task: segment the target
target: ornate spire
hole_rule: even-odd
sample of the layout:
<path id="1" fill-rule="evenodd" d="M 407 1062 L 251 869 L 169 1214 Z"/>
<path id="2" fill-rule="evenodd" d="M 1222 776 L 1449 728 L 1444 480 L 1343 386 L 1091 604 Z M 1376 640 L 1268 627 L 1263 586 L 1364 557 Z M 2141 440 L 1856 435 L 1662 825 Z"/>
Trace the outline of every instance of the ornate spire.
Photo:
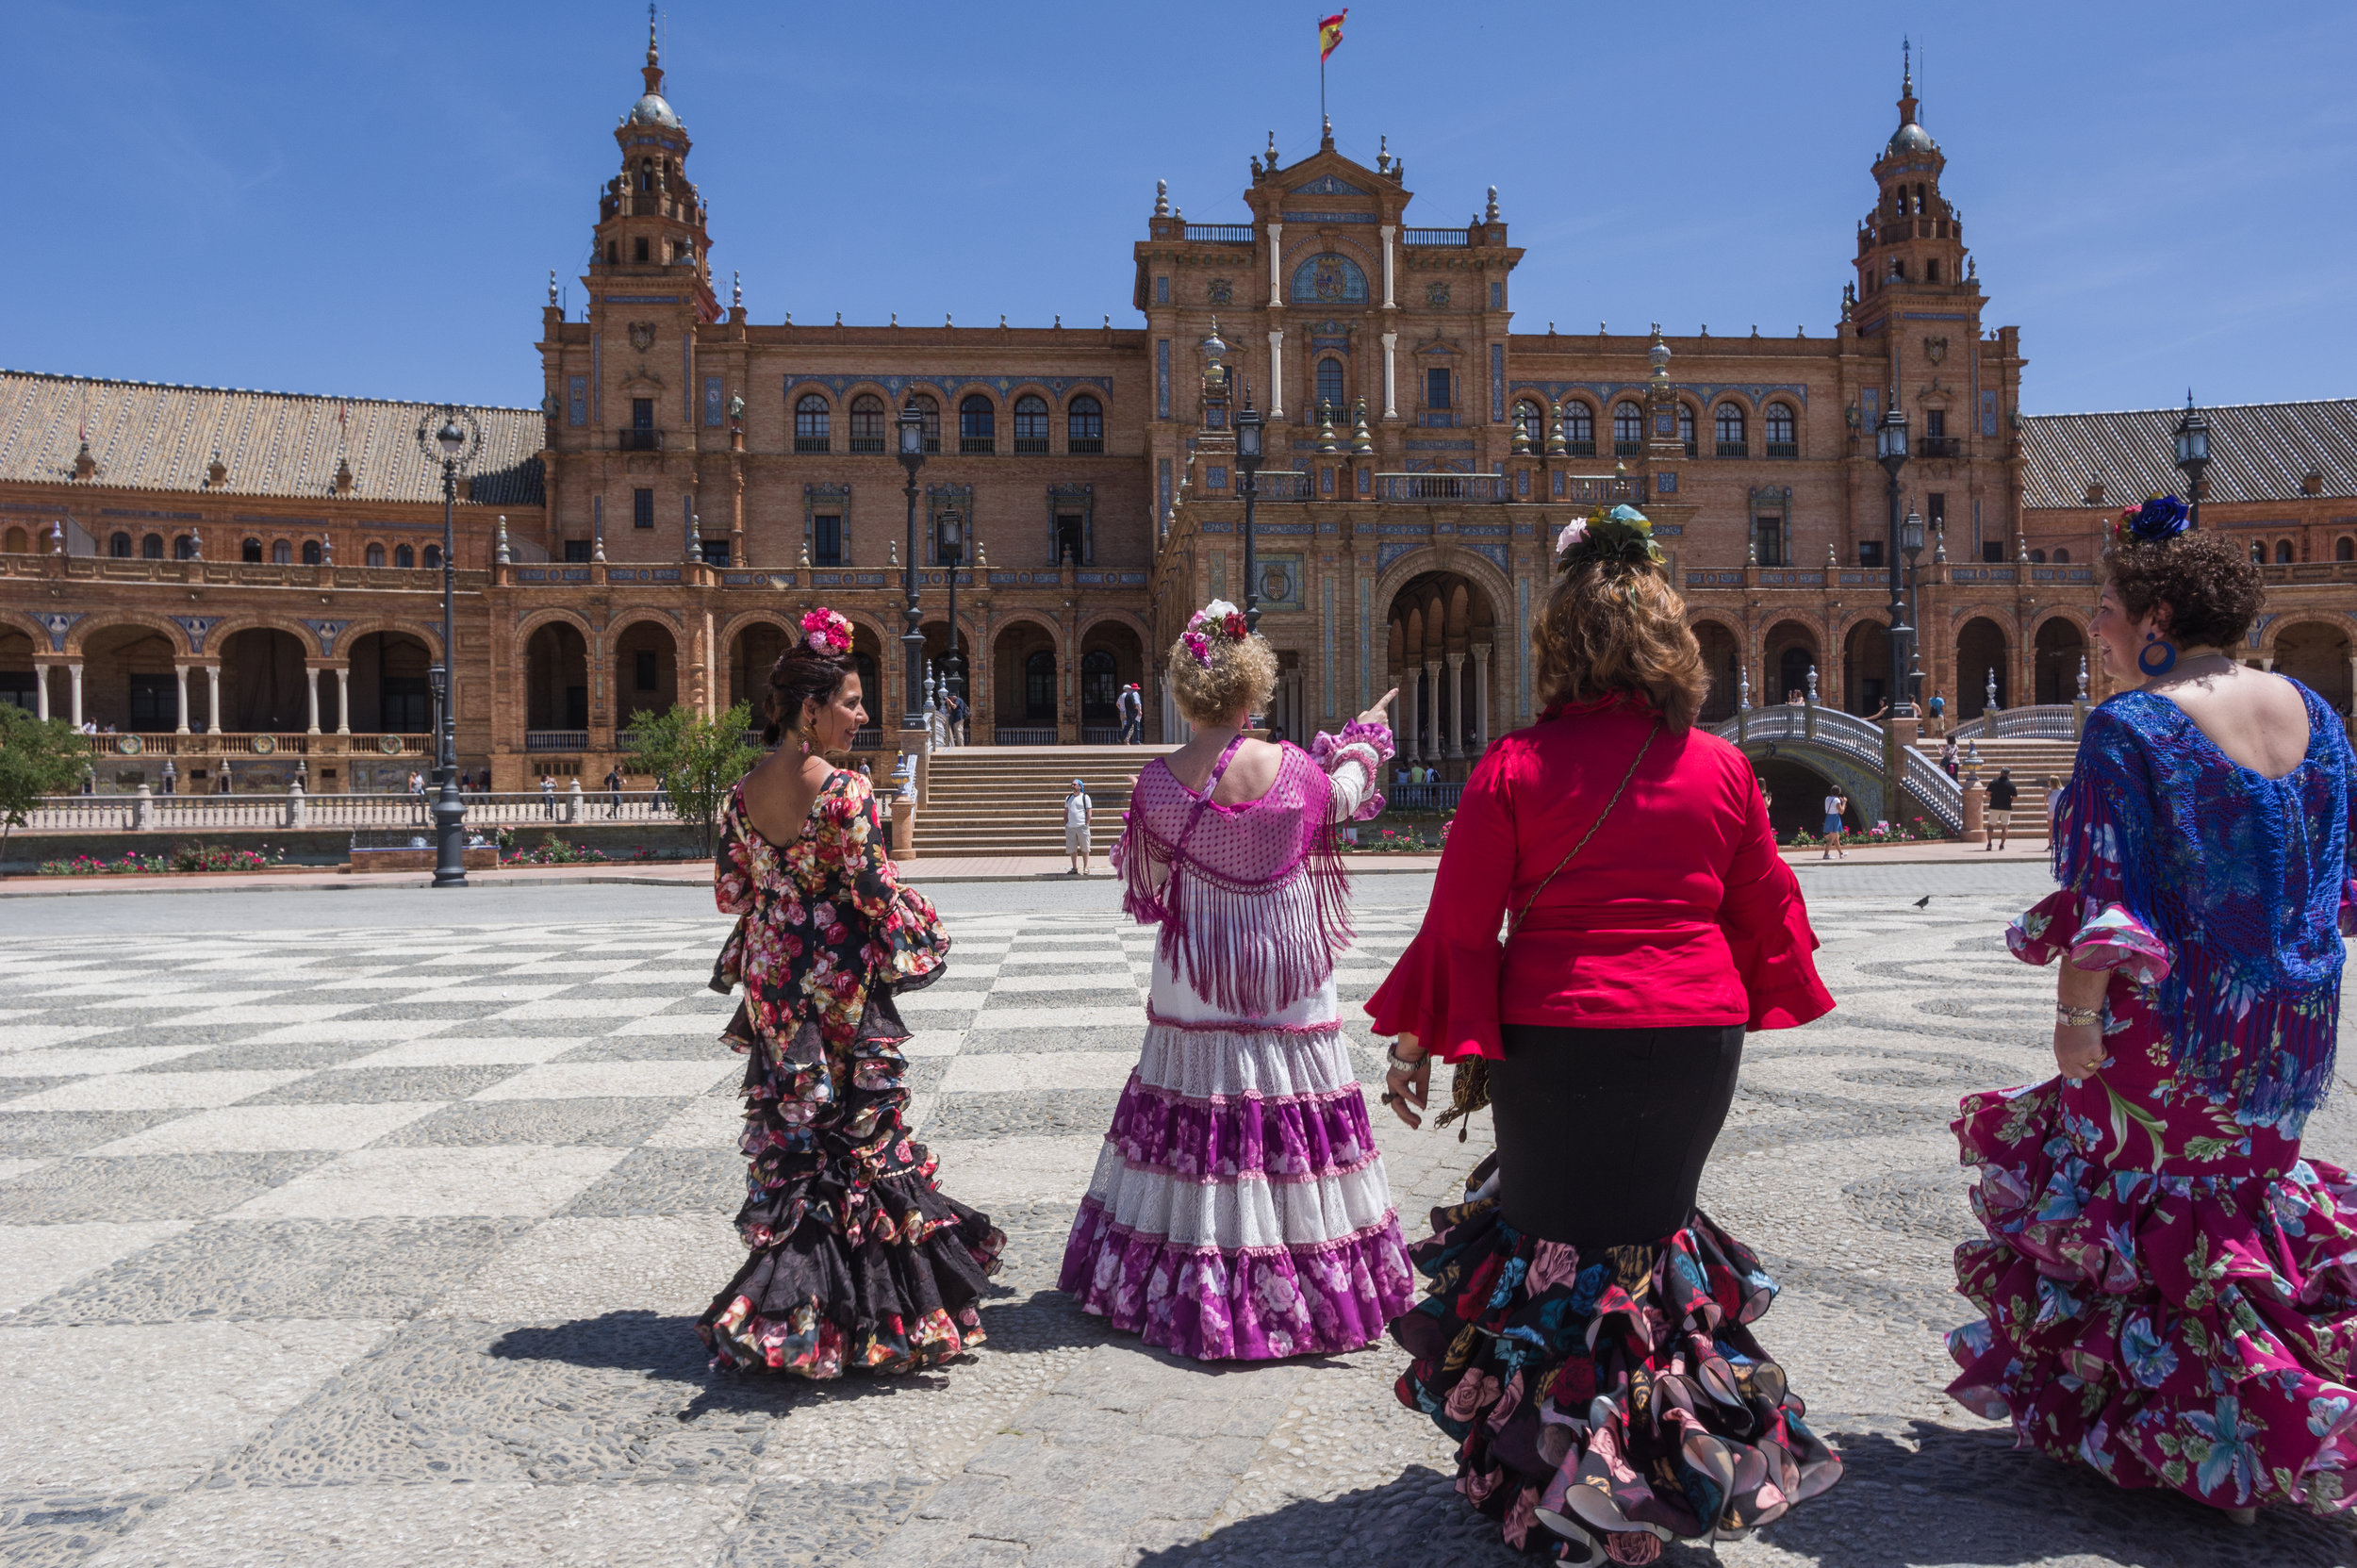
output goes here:
<path id="1" fill-rule="evenodd" d="M 1903 35 L 1903 77 L 1902 93 L 1898 103 L 1901 125 L 1904 125 L 1918 123 L 1918 105 L 1911 67 L 1911 42 Z"/>
<path id="2" fill-rule="evenodd" d="M 651 2 L 649 8 L 650 23 L 649 41 L 642 73 L 647 94 L 660 94 L 664 74 L 660 62 L 656 6 Z"/>

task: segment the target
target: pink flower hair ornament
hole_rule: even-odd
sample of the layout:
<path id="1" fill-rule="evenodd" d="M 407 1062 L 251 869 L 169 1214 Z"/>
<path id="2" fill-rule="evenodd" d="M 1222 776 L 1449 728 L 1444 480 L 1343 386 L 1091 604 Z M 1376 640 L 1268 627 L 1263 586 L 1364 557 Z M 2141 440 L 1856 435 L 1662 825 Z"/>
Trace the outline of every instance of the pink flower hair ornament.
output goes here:
<path id="1" fill-rule="evenodd" d="M 831 658 L 849 650 L 852 642 L 852 628 L 847 618 L 828 607 L 820 606 L 806 613 L 799 619 L 806 644 L 812 651 Z"/>

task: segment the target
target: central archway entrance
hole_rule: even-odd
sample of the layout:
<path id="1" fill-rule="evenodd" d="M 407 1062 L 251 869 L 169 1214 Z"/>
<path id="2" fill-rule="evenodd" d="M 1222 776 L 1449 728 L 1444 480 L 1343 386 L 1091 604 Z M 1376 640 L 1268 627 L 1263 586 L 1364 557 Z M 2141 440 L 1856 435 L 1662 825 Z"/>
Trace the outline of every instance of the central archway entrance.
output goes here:
<path id="1" fill-rule="evenodd" d="M 1393 718 L 1403 763 L 1438 767 L 1445 778 L 1460 781 L 1485 749 L 1492 733 L 1499 637 L 1494 605 L 1481 586 L 1459 573 L 1435 570 L 1410 579 L 1393 594 L 1388 614 L 1386 685 L 1396 685 L 1401 695 Z"/>

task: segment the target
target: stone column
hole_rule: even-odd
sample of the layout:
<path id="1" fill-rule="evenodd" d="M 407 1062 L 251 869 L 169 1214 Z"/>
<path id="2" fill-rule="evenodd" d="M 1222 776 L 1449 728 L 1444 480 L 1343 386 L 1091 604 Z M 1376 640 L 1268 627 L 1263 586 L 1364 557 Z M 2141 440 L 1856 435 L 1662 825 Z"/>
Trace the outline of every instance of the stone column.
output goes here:
<path id="1" fill-rule="evenodd" d="M 1283 418 L 1282 355 L 1284 334 L 1281 328 L 1268 331 L 1270 355 L 1267 418 L 1273 422 Z"/>
<path id="2" fill-rule="evenodd" d="M 67 665 L 70 682 L 70 702 L 69 715 L 72 725 L 78 730 L 84 722 L 83 706 L 83 664 L 77 660 Z"/>
<path id="3" fill-rule="evenodd" d="M 1385 332 L 1381 337 L 1383 355 L 1383 403 L 1382 417 L 1387 420 L 1396 418 L 1395 358 L 1396 332 Z"/>
<path id="4" fill-rule="evenodd" d="M 305 667 L 306 703 L 307 712 L 306 724 L 306 734 L 313 735 L 320 734 L 319 671 L 316 668 Z"/>
<path id="5" fill-rule="evenodd" d="M 1404 669 L 1399 685 L 1402 694 L 1399 714 L 1399 727 L 1395 734 L 1395 755 L 1402 760 L 1411 761 L 1416 759 L 1420 712 L 1420 682 L 1418 673 L 1412 665 Z"/>
<path id="6" fill-rule="evenodd" d="M 1476 735 L 1480 750 L 1485 751 L 1491 734 L 1490 718 L 1490 674 L 1491 645 L 1475 645 L 1472 650 L 1475 661 Z"/>
<path id="7" fill-rule="evenodd" d="M 220 708 L 221 700 L 220 687 L 220 668 L 218 664 L 212 664 L 206 667 L 208 685 L 208 705 L 206 734 L 219 734 L 222 730 Z"/>
<path id="8" fill-rule="evenodd" d="M 1280 279 L 1280 253 L 1282 223 L 1270 223 L 1267 228 L 1269 242 L 1269 306 L 1276 307 L 1282 305 Z"/>
<path id="9" fill-rule="evenodd" d="M 1443 719 L 1441 681 L 1442 660 L 1427 657 L 1424 666 L 1429 690 L 1427 722 L 1431 736 L 1422 755 L 1426 762 L 1436 762 L 1446 754 L 1442 729 Z"/>
<path id="10" fill-rule="evenodd" d="M 1463 757 L 1466 752 L 1466 723 L 1462 710 L 1466 698 L 1466 655 L 1452 649 L 1447 656 L 1450 660 L 1450 737 L 1441 750 L 1442 757 Z"/>
<path id="11" fill-rule="evenodd" d="M 51 716 L 51 696 L 50 692 L 52 666 L 37 664 L 35 668 L 36 681 L 36 718 L 45 722 Z M 2352 659 L 2352 667 L 2357 668 L 2357 659 Z"/>
<path id="12" fill-rule="evenodd" d="M 337 733 L 341 735 L 350 734 L 349 689 L 349 664 L 337 666 L 338 698 L 337 701 L 338 720 Z"/>
<path id="13" fill-rule="evenodd" d="M 1386 224 L 1379 228 L 1382 249 L 1382 305 L 1386 308 L 1394 308 L 1394 276 L 1393 245 L 1396 230 L 1394 226 Z"/>
<path id="14" fill-rule="evenodd" d="M 175 687 L 175 734 L 185 734 L 190 733 L 188 679 L 189 668 L 186 664 L 174 664 Z"/>

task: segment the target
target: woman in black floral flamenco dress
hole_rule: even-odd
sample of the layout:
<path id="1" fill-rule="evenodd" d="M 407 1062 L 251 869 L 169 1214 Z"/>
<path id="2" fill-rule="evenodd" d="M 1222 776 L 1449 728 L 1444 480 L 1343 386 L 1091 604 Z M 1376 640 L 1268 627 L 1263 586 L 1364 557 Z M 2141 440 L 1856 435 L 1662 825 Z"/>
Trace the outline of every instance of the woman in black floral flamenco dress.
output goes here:
<path id="1" fill-rule="evenodd" d="M 907 1135 L 901 1044 L 908 1036 L 892 997 L 939 977 L 950 946 L 930 903 L 896 880 L 882 817 L 865 779 L 825 763 L 866 721 L 846 619 L 823 607 L 803 617 L 803 635 L 771 670 L 766 739 L 774 746 L 788 724 L 796 737 L 741 781 L 726 804 L 715 870 L 717 907 L 740 918 L 716 966 L 716 989 L 742 982 L 745 999 L 723 1037 L 750 1057 L 745 1081 L 748 1196 L 736 1222 L 750 1255 L 697 1324 L 718 1363 L 832 1379 L 848 1369 L 897 1374 L 937 1364 L 985 1338 L 975 1308 L 1005 1241 L 986 1216 L 941 1194 L 932 1157 Z"/>

